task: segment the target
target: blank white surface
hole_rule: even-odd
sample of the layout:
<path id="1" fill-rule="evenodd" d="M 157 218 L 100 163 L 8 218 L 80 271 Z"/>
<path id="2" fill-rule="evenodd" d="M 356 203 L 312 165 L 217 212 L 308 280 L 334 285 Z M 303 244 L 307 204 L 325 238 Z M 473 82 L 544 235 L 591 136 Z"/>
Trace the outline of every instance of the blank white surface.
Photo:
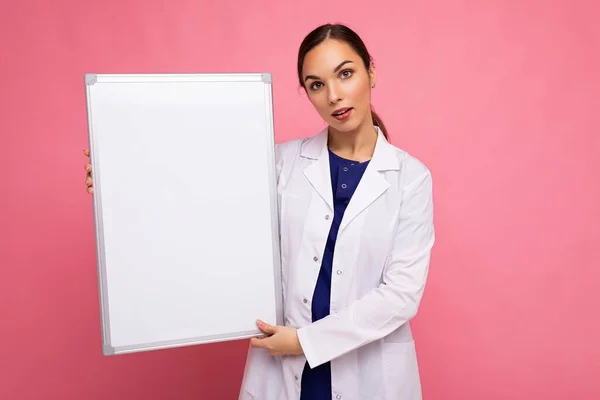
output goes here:
<path id="1" fill-rule="evenodd" d="M 258 334 L 256 318 L 276 322 L 280 319 L 279 258 L 275 188 L 271 93 L 270 81 L 263 82 L 260 74 L 234 75 L 96 75 L 96 82 L 87 86 L 89 126 L 95 193 L 94 197 L 105 354 L 249 337 Z"/>

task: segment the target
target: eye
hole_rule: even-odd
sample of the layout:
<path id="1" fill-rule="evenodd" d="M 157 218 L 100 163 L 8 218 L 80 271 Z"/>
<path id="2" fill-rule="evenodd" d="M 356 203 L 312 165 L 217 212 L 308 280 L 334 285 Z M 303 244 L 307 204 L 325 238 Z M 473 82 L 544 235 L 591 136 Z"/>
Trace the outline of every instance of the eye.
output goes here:
<path id="1" fill-rule="evenodd" d="M 311 84 L 310 87 L 311 90 L 317 90 L 320 86 L 317 85 L 322 85 L 322 83 L 320 82 L 315 82 Z"/>
<path id="2" fill-rule="evenodd" d="M 349 69 L 345 70 L 343 70 L 340 74 L 341 77 L 345 79 L 350 77 L 351 76 L 352 76 L 353 71 Z"/>

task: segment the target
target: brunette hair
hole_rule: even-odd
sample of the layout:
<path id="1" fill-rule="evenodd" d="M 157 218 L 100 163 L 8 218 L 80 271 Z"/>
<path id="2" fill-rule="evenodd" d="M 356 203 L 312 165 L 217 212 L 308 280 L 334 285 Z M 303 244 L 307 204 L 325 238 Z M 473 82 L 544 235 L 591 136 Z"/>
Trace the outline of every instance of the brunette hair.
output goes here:
<path id="1" fill-rule="evenodd" d="M 304 82 L 302 78 L 302 68 L 306 54 L 315 47 L 328 39 L 334 39 L 348 44 L 360 57 L 368 72 L 372 58 L 363 41 L 358 34 L 348 27 L 342 24 L 325 24 L 316 28 L 307 35 L 302 42 L 299 48 L 298 55 L 297 69 L 300 85 L 306 90 Z M 380 128 L 385 138 L 389 140 L 387 130 L 383 122 L 371 106 L 372 119 L 374 125 Z"/>

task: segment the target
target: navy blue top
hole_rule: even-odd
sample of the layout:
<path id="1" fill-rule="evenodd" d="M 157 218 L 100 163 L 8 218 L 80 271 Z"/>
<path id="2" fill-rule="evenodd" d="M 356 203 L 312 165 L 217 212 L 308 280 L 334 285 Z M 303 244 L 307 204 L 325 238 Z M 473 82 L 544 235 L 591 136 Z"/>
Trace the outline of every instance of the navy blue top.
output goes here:
<path id="1" fill-rule="evenodd" d="M 343 215 L 350 200 L 359 183 L 369 161 L 361 163 L 342 158 L 329 151 L 329 155 L 334 209 L 334 216 L 326 244 L 318 277 L 312 300 L 312 321 L 314 322 L 327 316 L 330 312 L 330 295 L 333 257 L 338 231 Z M 306 363 L 303 371 L 301 385 L 301 400 L 331 400 L 332 395 L 331 374 L 330 363 L 328 362 L 312 369 Z"/>

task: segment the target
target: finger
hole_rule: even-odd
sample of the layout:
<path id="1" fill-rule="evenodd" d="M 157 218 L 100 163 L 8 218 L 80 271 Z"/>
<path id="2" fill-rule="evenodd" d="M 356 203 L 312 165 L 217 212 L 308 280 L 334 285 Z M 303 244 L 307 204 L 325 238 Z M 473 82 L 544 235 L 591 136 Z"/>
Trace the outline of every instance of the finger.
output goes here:
<path id="1" fill-rule="evenodd" d="M 270 355 L 276 355 L 280 354 L 280 353 L 273 349 L 269 338 L 259 339 L 261 338 L 251 338 L 250 343 L 251 341 L 251 346 L 255 348 L 261 348 L 269 351 Z"/>
<path id="2" fill-rule="evenodd" d="M 262 348 L 267 349 L 267 343 L 265 343 L 265 339 L 253 338 L 251 338 L 250 343 L 252 347 L 258 348 Z"/>
<path id="3" fill-rule="evenodd" d="M 93 181 L 89 176 L 86 180 L 86 185 L 87 187 L 91 187 L 93 185 Z"/>
<path id="4" fill-rule="evenodd" d="M 89 157 L 90 153 L 89 152 L 89 148 L 87 148 L 83 150 L 84 155 Z"/>
<path id="5" fill-rule="evenodd" d="M 89 162 L 87 165 L 86 163 L 84 167 L 85 169 L 88 173 L 92 171 L 91 163 L 90 165 Z"/>
<path id="6" fill-rule="evenodd" d="M 272 334 L 276 333 L 278 327 L 272 326 L 260 320 L 258 320 L 257 323 L 257 325 L 261 331 L 267 334 Z"/>
<path id="7" fill-rule="evenodd" d="M 87 191 L 90 195 L 94 194 L 94 189 L 92 187 L 88 187 L 87 190 Z"/>

